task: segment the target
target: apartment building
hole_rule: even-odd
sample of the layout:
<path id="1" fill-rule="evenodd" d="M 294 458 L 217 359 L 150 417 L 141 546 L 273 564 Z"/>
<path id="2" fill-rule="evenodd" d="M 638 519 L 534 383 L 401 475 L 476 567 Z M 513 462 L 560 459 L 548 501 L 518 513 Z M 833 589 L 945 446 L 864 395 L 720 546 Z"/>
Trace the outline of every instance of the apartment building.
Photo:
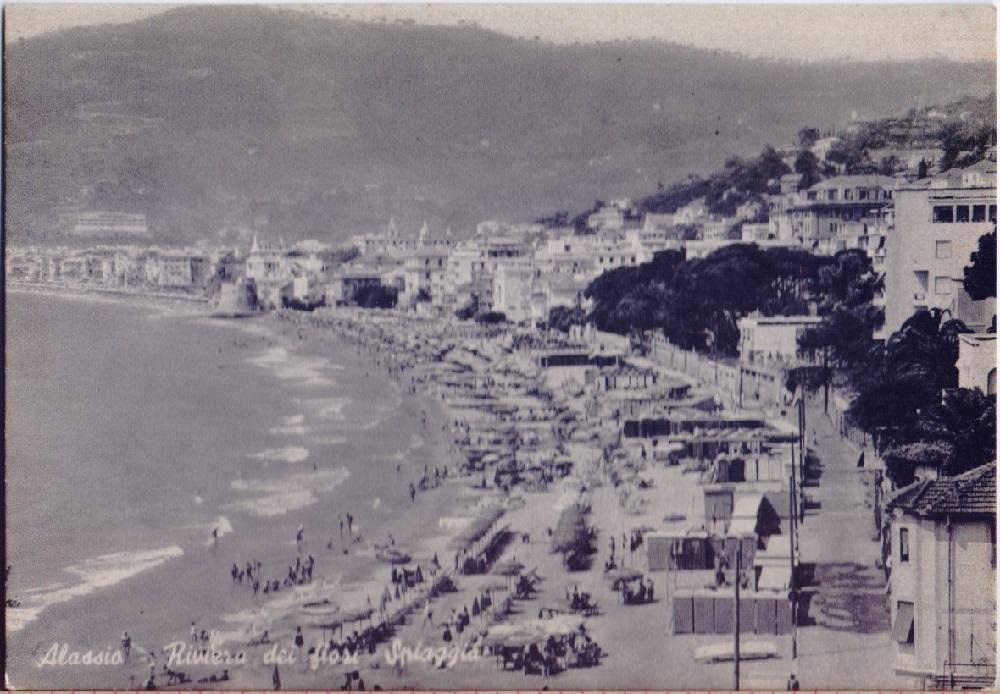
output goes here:
<path id="1" fill-rule="evenodd" d="M 997 214 L 997 199 L 994 173 L 992 178 L 970 177 L 960 170 L 952 173 L 903 185 L 894 194 L 894 226 L 887 235 L 885 269 L 886 336 L 895 331 L 916 311 L 934 308 L 951 311 L 952 317 L 959 318 L 974 327 L 986 326 L 995 312 L 995 300 L 972 302 L 962 288 L 963 270 L 970 262 L 971 253 L 977 249 L 979 237 L 994 230 Z"/>

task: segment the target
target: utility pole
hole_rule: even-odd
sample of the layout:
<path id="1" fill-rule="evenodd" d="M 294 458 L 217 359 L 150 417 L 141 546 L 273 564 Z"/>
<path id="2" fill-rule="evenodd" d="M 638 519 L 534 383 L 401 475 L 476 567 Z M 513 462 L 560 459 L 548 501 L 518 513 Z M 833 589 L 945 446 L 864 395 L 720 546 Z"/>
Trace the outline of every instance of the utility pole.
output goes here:
<path id="1" fill-rule="evenodd" d="M 740 691 L 740 586 L 742 570 L 742 545 L 738 544 L 736 550 L 734 588 L 735 586 L 734 621 L 734 691 Z"/>
<path id="2" fill-rule="evenodd" d="M 799 474 L 803 475 L 805 459 L 806 447 L 805 443 L 806 439 L 805 434 L 806 423 L 805 418 L 805 391 L 800 389 L 800 393 L 798 413 L 799 419 Z"/>
<path id="3" fill-rule="evenodd" d="M 795 543 L 796 519 L 794 456 L 794 449 L 792 455 L 792 472 L 790 476 L 790 514 L 789 536 L 790 558 L 790 594 L 792 621 L 792 660 L 797 659 L 797 608 L 798 604 L 796 588 Z"/>

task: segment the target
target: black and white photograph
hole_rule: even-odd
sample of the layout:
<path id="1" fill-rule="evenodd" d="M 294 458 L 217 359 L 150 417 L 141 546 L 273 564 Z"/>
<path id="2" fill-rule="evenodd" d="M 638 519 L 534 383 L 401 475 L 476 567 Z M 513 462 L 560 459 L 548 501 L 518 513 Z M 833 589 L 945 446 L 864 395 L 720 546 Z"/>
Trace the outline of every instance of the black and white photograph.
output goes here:
<path id="1" fill-rule="evenodd" d="M 996 687 L 997 577 L 996 491 L 997 9 L 993 4 L 129 4 L 12 2 L 3 5 L 4 687 L 14 690 L 606 690 L 958 690 Z"/>

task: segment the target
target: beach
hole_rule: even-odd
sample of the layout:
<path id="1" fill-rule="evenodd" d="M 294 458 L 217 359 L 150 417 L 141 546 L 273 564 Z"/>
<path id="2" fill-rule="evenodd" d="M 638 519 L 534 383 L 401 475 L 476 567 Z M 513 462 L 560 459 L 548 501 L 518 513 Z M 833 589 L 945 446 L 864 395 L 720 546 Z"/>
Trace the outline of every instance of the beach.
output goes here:
<path id="1" fill-rule="evenodd" d="M 130 686 L 144 676 L 143 670 L 109 672 L 103 667 L 35 667 L 35 661 L 54 643 L 70 643 L 70 650 L 117 648 L 126 629 L 136 647 L 155 652 L 174 639 L 186 640 L 192 620 L 206 629 L 226 629 L 224 617 L 255 606 L 253 595 L 233 588 L 228 568 L 253 557 L 276 575 L 299 555 L 315 557 L 315 573 L 343 601 L 377 571 L 370 547 L 390 535 L 417 548 L 432 537 L 442 506 L 433 502 L 437 489 L 410 505 L 406 484 L 428 462 L 440 463 L 440 433 L 420 423 L 420 400 L 400 390 L 345 345 L 314 346 L 268 318 L 226 322 L 146 304 L 10 293 L 8 303 L 10 345 L 8 390 L 18 407 L 8 409 L 8 526 L 19 530 L 8 534 L 9 594 L 22 606 L 8 611 L 8 672 L 15 687 Z M 351 512 L 355 537 L 365 538 L 344 557 L 339 539 L 338 516 Z M 305 528 L 304 544 L 296 548 L 296 530 Z M 363 602 L 367 596 L 359 588 L 353 598 Z"/>
<path id="2" fill-rule="evenodd" d="M 17 294 L 9 306 L 14 411 L 8 410 L 10 511 L 10 591 L 21 607 L 8 611 L 8 675 L 14 687 L 205 687 L 229 689 L 282 688 L 481 689 L 566 688 L 724 688 L 732 686 L 732 663 L 698 663 L 698 651 L 727 641 L 713 632 L 674 636 L 670 608 L 677 576 L 647 570 L 646 547 L 635 539 L 650 531 L 686 532 L 704 522 L 701 466 L 652 464 L 622 446 L 616 422 L 589 415 L 594 403 L 582 380 L 590 366 L 538 368 L 536 354 L 579 349 L 570 341 L 444 319 L 356 309 L 280 312 L 242 320 L 221 320 L 166 305 Z M 758 670 L 759 682 L 780 682 L 791 656 L 789 638 L 754 641 L 746 642 L 778 651 Z M 545 667 L 508 666 L 509 643 L 545 645 Z M 642 575 L 644 598 L 630 605 L 607 571 L 610 556 L 617 571 Z M 583 524 L 571 545 L 588 548 L 577 560 L 555 545 L 571 510 L 580 509 Z M 120 653 L 128 632 L 129 662 L 107 664 Z M 684 402 L 712 402 L 698 393 Z"/>

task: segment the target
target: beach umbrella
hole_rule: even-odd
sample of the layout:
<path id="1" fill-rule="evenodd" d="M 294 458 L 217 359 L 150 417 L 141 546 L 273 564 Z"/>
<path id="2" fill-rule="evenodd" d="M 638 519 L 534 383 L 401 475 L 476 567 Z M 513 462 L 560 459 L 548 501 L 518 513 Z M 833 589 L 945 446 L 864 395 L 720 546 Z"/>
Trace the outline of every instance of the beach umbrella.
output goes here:
<path id="1" fill-rule="evenodd" d="M 522 633 L 525 631 L 524 627 L 521 625 L 509 623 L 504 623 L 495 625 L 489 628 L 488 636 L 492 638 L 508 638 L 514 635 Z"/>
<path id="2" fill-rule="evenodd" d="M 566 614 L 559 614 L 547 620 L 543 620 L 541 627 L 542 632 L 547 635 L 558 636 L 568 636 L 580 633 L 580 629 L 584 622 L 582 619 L 574 615 Z"/>
<path id="3" fill-rule="evenodd" d="M 495 581 L 489 581 L 480 586 L 480 590 L 493 592 L 494 591 L 503 591 L 507 589 L 507 585 L 505 582 Z"/>
<path id="4" fill-rule="evenodd" d="M 605 579 L 612 581 L 629 581 L 643 578 L 644 574 L 640 571 L 636 569 L 624 567 L 612 569 L 605 573 Z"/>
<path id="5" fill-rule="evenodd" d="M 511 636 L 502 643 L 506 646 L 517 648 L 521 648 L 529 646 L 542 640 L 543 636 L 537 633 L 519 633 Z"/>
<path id="6" fill-rule="evenodd" d="M 524 565 L 519 562 L 511 560 L 497 565 L 492 572 L 495 575 L 510 577 L 518 575 L 525 569 Z"/>
<path id="7" fill-rule="evenodd" d="M 395 565 L 406 564 L 410 562 L 411 556 L 397 549 L 391 548 L 385 548 L 378 552 L 377 557 L 382 561 Z"/>

